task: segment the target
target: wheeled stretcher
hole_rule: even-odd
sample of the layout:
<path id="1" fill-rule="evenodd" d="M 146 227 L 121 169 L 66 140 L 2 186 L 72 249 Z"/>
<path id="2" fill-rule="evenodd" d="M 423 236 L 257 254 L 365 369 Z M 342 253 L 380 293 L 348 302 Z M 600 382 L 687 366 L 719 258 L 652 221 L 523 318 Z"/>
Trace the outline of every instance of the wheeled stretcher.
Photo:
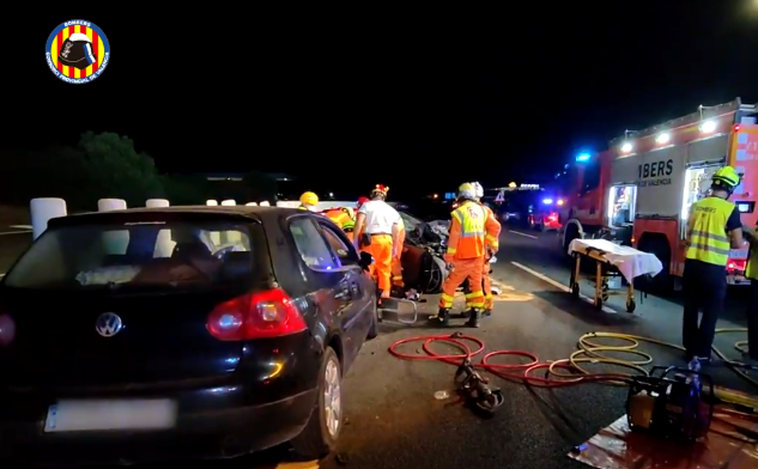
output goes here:
<path id="1" fill-rule="evenodd" d="M 574 264 L 569 285 L 573 296 L 578 297 L 580 293 L 579 280 L 584 277 L 589 279 L 595 283 L 594 300 L 595 305 L 599 310 L 608 299 L 610 295 L 626 295 L 626 310 L 630 313 L 634 312 L 636 305 L 634 297 L 634 279 L 643 275 L 656 275 L 663 269 L 662 262 L 653 254 L 640 251 L 631 247 L 620 245 L 605 239 L 575 239 L 569 244 L 568 253 L 574 258 Z M 593 275 L 583 275 L 581 270 L 582 258 L 595 262 L 595 269 Z M 626 289 L 616 289 L 610 288 L 610 282 L 615 278 L 623 278 L 627 283 Z"/>

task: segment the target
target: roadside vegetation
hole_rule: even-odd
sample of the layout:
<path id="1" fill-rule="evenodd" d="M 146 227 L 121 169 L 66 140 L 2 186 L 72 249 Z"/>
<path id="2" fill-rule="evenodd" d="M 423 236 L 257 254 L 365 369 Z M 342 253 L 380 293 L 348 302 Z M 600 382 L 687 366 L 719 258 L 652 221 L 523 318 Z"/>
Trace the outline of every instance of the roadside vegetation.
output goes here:
<path id="1" fill-rule="evenodd" d="M 162 174 L 156 167 L 154 160 L 146 152 L 138 152 L 131 138 L 107 132 L 96 134 L 92 132 L 83 133 L 76 146 L 58 145 L 35 151 L 12 151 L 3 161 L 7 173 L 0 187 L 0 206 L 27 207 L 30 200 L 36 197 L 59 197 L 66 200 L 70 210 L 95 210 L 99 198 L 124 198 L 130 207 L 143 206 L 147 198 L 166 198 L 174 205 L 204 204 L 207 199 L 233 198 L 240 203 L 261 200 L 274 200 L 277 192 L 276 182 L 261 173 L 249 172 L 242 183 L 209 182 L 204 174 Z"/>

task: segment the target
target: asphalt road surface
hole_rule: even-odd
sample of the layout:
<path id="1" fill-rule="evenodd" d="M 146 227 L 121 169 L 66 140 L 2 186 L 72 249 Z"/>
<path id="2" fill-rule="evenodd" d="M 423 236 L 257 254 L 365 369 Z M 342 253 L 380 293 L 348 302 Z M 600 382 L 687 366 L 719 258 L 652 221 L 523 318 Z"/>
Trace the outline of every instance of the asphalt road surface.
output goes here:
<path id="1" fill-rule="evenodd" d="M 543 360 L 566 358 L 574 351 L 578 337 L 590 331 L 614 331 L 652 337 L 679 343 L 681 309 L 676 300 L 650 297 L 639 305 L 635 314 L 627 314 L 620 302 L 612 300 L 605 310 L 599 311 L 587 302 L 571 298 L 562 287 L 568 283 L 568 270 L 552 233 L 511 232 L 505 227 L 493 276 L 503 290 L 492 317 L 484 320 L 482 328 L 475 330 L 460 327 L 464 320 L 453 320 L 455 326 L 443 332 L 421 321 L 412 327 L 382 323 L 380 337 L 366 344 L 343 384 L 347 419 L 338 452 L 324 461 L 309 463 L 291 463 L 285 448 L 277 448 L 264 453 L 224 462 L 188 462 L 199 467 L 239 469 L 268 468 L 338 468 L 395 469 L 416 467 L 473 468 L 567 469 L 585 467 L 567 457 L 567 453 L 623 414 L 626 397 L 625 388 L 589 384 L 547 391 L 493 379 L 493 384 L 500 386 L 507 398 L 493 419 L 481 419 L 453 399 L 436 400 L 435 391 L 449 391 L 452 395 L 454 367 L 442 363 L 401 361 L 389 355 L 387 349 L 394 341 L 411 336 L 462 331 L 485 340 L 488 351 L 504 349 L 530 351 Z M 654 355 L 657 364 L 685 364 L 680 352 L 663 347 L 643 344 L 640 349 Z M 714 369 L 714 376 L 718 384 L 747 391 L 758 391 L 726 369 Z M 719 346 L 731 353 L 732 343 L 745 337 L 719 337 Z M 0 250 L 6 249 L 17 240 L 11 236 L 0 236 Z M 730 316 L 720 326 L 741 325 Z M 412 353 L 420 350 L 420 345 L 408 345 L 403 350 Z M 141 466 L 158 469 L 177 462 Z M 430 297 L 428 311 L 433 311 L 436 298 Z"/>

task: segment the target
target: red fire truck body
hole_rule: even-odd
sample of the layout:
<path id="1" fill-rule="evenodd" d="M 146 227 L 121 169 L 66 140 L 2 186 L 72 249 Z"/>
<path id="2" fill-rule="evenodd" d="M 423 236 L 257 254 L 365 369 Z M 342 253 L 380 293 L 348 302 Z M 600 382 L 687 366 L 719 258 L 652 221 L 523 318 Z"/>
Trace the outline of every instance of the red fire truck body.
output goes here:
<path id="1" fill-rule="evenodd" d="M 743 224 L 755 226 L 756 220 L 754 187 L 758 187 L 758 127 L 754 116 L 758 111 L 755 105 L 744 105 L 738 99 L 729 103 L 707 108 L 701 107 L 697 112 L 642 131 L 630 139 L 620 138 L 610 142 L 614 157 L 612 164 L 608 212 L 610 220 L 618 211 L 615 196 L 622 193 L 630 200 L 629 211 L 633 218 L 633 245 L 640 250 L 654 253 L 668 269 L 668 275 L 681 278 L 684 267 L 687 222 L 691 205 L 707 195 L 714 171 L 725 165 L 732 166 L 745 177 L 730 199 L 740 210 Z M 747 256 L 747 249 L 731 251 L 728 267 L 728 279 L 731 284 L 744 283 L 744 273 Z M 621 214 L 616 220 L 624 219 L 627 214 Z"/>
<path id="2" fill-rule="evenodd" d="M 758 126 L 756 122 L 757 106 L 744 104 L 737 100 L 714 107 L 701 107 L 697 112 L 611 141 L 609 151 L 593 156 L 586 166 L 577 170 L 578 180 L 583 186 L 570 205 L 573 210 L 562 240 L 565 246 L 574 237 L 609 237 L 631 245 L 642 251 L 654 253 L 668 269 L 654 278 L 662 283 L 682 276 L 685 259 L 685 240 L 689 210 L 692 204 L 707 195 L 714 171 L 728 163 L 743 175 L 742 182 L 730 199 L 740 210 L 743 224 L 755 227 L 758 214 L 755 210 L 758 185 Z M 732 250 L 727 268 L 727 278 L 730 284 L 745 284 L 744 272 L 748 252 L 744 250 Z M 597 174 L 587 179 L 588 171 Z"/>

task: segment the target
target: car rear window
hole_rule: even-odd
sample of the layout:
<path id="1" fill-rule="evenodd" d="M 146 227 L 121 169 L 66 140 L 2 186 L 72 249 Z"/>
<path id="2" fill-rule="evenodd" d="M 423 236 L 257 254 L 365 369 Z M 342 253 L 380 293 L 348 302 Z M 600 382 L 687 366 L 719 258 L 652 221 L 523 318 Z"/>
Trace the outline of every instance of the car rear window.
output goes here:
<path id="1" fill-rule="evenodd" d="M 254 225 L 238 225 L 226 223 L 151 222 L 140 223 L 64 226 L 51 229 L 42 235 L 19 260 L 3 280 L 6 287 L 43 289 L 48 288 L 63 288 L 80 289 L 98 287 L 172 288 L 186 286 L 191 288 L 218 285 L 252 278 L 254 266 L 250 229 L 254 229 Z"/>

